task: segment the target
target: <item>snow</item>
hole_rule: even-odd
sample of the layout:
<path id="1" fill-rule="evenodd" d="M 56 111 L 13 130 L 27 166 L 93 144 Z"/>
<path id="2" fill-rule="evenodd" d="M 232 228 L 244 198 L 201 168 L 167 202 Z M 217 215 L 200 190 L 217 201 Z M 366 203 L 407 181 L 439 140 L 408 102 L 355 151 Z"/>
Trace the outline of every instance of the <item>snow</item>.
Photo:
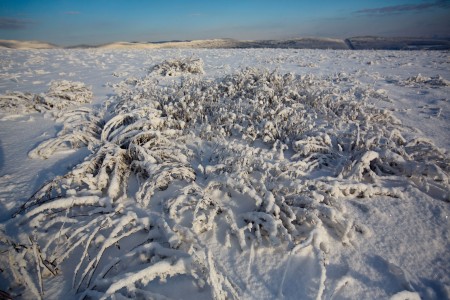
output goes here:
<path id="1" fill-rule="evenodd" d="M 227 299 L 450 299 L 449 208 L 450 136 L 450 75 L 448 51 L 368 51 L 269 49 L 159 49 L 15 50 L 1 49 L 0 62 L 0 289 L 17 298 L 86 298 Z"/>

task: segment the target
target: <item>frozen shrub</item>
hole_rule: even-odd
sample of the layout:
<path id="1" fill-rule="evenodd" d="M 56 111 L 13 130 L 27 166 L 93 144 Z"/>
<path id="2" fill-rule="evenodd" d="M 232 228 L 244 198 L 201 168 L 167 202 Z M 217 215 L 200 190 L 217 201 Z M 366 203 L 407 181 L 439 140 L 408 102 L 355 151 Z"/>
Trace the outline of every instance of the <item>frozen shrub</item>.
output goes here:
<path id="1" fill-rule="evenodd" d="M 0 96 L 0 112 L 11 113 L 29 113 L 35 111 L 34 102 L 35 95 L 30 93 L 14 92 L 10 92 Z"/>
<path id="2" fill-rule="evenodd" d="M 422 85 L 439 86 L 450 86 L 450 82 L 439 75 L 433 77 L 429 77 L 419 74 L 415 76 L 413 76 L 408 78 L 402 82 L 401 81 L 401 85 L 412 86 Z"/>
<path id="3" fill-rule="evenodd" d="M 332 239 L 348 245 L 363 229 L 346 211 L 341 199 L 360 197 L 369 198 L 379 195 L 402 198 L 405 185 L 418 189 L 434 198 L 448 201 L 448 156 L 429 142 L 419 139 L 407 141 L 403 136 L 401 123 L 387 111 L 371 106 L 367 101 L 375 92 L 344 74 L 323 78 L 247 69 L 213 82 L 191 78 L 162 87 L 149 74 L 132 85 L 119 84 L 116 99 L 109 103 L 107 113 L 76 112 L 58 137 L 34 150 L 38 155 L 47 157 L 69 138 L 72 147 L 80 143 L 91 145 L 92 154 L 70 172 L 47 183 L 23 205 L 12 222 L 34 232 L 33 246 L 42 252 L 42 258 L 57 269 L 70 258 L 77 260 L 71 276 L 74 290 L 83 298 L 107 298 L 119 293 L 127 297 L 160 297 L 149 290 L 148 283 L 156 279 L 182 275 L 190 278 L 200 287 L 209 286 L 215 299 L 239 299 L 240 291 L 216 266 L 217 262 L 208 247 L 208 243 L 218 243 L 244 250 L 250 247 L 283 247 L 288 254 L 305 247 L 313 247 L 325 266 L 327 243 Z M 22 266 L 13 267 L 19 273 L 23 268 L 35 275 L 28 286 L 40 295 L 35 278 L 41 278 L 46 264 Z M 158 70 L 181 70 L 183 63 L 162 64 Z M 213 233 L 220 227 L 225 236 L 223 241 L 216 240 Z M 87 136 L 75 135 L 77 131 L 87 132 Z M 32 257 L 24 256 L 31 265 Z"/>
<path id="4" fill-rule="evenodd" d="M 12 92 L 0 96 L 0 111 L 18 113 L 30 113 L 38 111 L 44 113 L 48 113 L 55 118 L 57 122 L 63 123 L 63 129 L 59 132 L 57 137 L 47 140 L 43 142 L 29 153 L 29 156 L 34 158 L 38 157 L 47 158 L 57 151 L 77 148 L 85 146 L 92 148 L 96 146 L 99 142 L 100 135 L 104 124 L 100 113 L 88 108 L 79 108 L 80 105 L 91 102 L 93 95 L 92 91 L 81 82 L 72 82 L 63 80 L 61 81 L 52 81 L 46 94 L 35 95 L 30 93 Z"/>
<path id="5" fill-rule="evenodd" d="M 36 111 L 44 113 L 46 112 L 50 112 L 57 116 L 60 111 L 69 108 L 73 108 L 92 101 L 93 94 L 90 88 L 86 87 L 82 82 L 74 82 L 63 80 L 61 81 L 51 81 L 49 89 L 46 94 L 35 95 L 30 93 L 12 92 L 4 95 L 0 95 L 0 111 L 8 112 L 27 113 L 31 113 Z"/>
<path id="6" fill-rule="evenodd" d="M 203 65 L 203 60 L 196 58 L 183 58 L 185 59 L 168 60 L 154 66 L 151 71 L 157 74 L 164 76 L 177 76 L 188 73 L 189 74 L 204 74 Z"/>
<path id="7" fill-rule="evenodd" d="M 53 110 L 61 110 L 65 108 L 70 107 L 76 106 L 82 104 L 91 102 L 93 95 L 92 91 L 81 82 L 73 82 L 65 80 L 60 81 L 52 81 L 49 88 L 48 92 L 44 95 L 40 95 L 36 96 L 35 105 L 36 109 L 40 111 Z"/>
<path id="8" fill-rule="evenodd" d="M 56 121 L 63 124 L 62 131 L 58 132 L 57 137 L 47 140 L 41 143 L 35 148 L 28 153 L 29 157 L 34 158 L 40 157 L 45 159 L 49 157 L 54 153 L 61 150 L 74 149 L 86 146 L 91 150 L 100 143 L 100 137 L 103 127 L 103 122 L 102 117 L 99 113 L 88 108 L 78 108 L 73 110 L 64 112 Z"/>

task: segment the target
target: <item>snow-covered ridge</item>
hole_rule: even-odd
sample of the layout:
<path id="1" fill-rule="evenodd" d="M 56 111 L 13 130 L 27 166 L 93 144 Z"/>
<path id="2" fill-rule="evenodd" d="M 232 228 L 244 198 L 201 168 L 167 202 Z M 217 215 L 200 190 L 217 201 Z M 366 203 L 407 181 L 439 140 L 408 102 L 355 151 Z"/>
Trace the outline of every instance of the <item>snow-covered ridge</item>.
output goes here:
<path id="1" fill-rule="evenodd" d="M 446 50 L 450 49 L 450 39 L 418 38 L 398 37 L 400 38 L 390 37 L 378 37 L 369 36 L 365 37 L 356 37 L 350 38 L 345 40 L 350 49 L 359 50 L 367 49 L 386 50 Z"/>
<path id="2" fill-rule="evenodd" d="M 245 40 L 223 39 L 197 40 L 188 41 L 148 42 L 116 42 L 99 45 L 77 45 L 64 47 L 74 49 L 94 48 L 101 49 L 150 49 L 173 48 L 206 48 L 210 49 L 227 48 L 272 48 L 295 49 L 344 49 L 361 50 L 365 49 L 402 50 L 443 50 L 450 49 L 450 40 L 446 39 L 420 38 L 407 38 L 361 37 L 355 37 L 346 39 L 326 38 L 312 38 L 298 38 L 282 40 Z M 51 44 L 39 42 L 15 41 L 11 40 L 0 40 L 0 48 L 23 49 L 38 49 L 65 48 Z"/>
<path id="3" fill-rule="evenodd" d="M 60 48 L 56 45 L 44 42 L 36 41 L 27 41 L 7 40 L 0 40 L 0 49 L 2 48 L 17 49 L 49 49 Z"/>

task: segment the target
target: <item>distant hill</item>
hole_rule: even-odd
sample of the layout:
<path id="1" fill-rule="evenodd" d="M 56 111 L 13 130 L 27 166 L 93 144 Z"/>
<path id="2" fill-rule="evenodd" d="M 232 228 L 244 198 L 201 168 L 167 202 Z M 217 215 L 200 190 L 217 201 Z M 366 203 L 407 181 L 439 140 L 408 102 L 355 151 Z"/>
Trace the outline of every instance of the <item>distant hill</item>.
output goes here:
<path id="1" fill-rule="evenodd" d="M 47 49 L 60 48 L 56 45 L 44 42 L 36 41 L 26 41 L 6 40 L 0 40 L 0 49 L 2 48 L 17 49 Z"/>
<path id="2" fill-rule="evenodd" d="M 51 49 L 55 48 L 74 49 L 149 49 L 174 48 L 260 48 L 325 49 L 340 49 L 363 50 L 367 49 L 388 50 L 450 50 L 450 39 L 414 38 L 408 38 L 404 37 L 392 38 L 365 36 L 363 37 L 354 37 L 346 39 L 318 38 L 300 38 L 281 40 L 250 40 L 218 39 L 183 41 L 143 42 L 117 42 L 99 45 L 81 45 L 62 47 L 49 43 L 34 41 L 26 41 L 0 40 L 0 48 L 21 49 Z"/>
<path id="3" fill-rule="evenodd" d="M 118 42 L 95 46 L 93 48 L 108 49 L 125 49 L 129 48 L 138 49 L 180 48 L 275 48 L 316 49 L 348 49 L 348 48 L 344 40 L 324 38 L 297 38 L 299 39 L 281 40 L 245 40 L 223 39 L 200 40 L 184 41 L 174 41 L 150 43 L 130 42 Z M 74 48 L 84 48 L 87 46 L 82 46 Z"/>
<path id="4" fill-rule="evenodd" d="M 421 38 L 408 38 L 406 37 L 394 38 L 376 37 L 370 36 L 366 36 L 362 37 L 356 37 L 350 38 L 345 40 L 350 49 L 359 50 L 369 49 L 386 50 L 450 50 L 450 39 L 443 39 Z"/>

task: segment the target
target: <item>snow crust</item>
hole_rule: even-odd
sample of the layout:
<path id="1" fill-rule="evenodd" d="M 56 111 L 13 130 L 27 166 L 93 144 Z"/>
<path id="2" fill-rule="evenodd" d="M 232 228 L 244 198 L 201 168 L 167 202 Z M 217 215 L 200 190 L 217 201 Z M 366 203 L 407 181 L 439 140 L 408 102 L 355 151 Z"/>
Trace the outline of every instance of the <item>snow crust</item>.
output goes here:
<path id="1" fill-rule="evenodd" d="M 0 289 L 17 298 L 62 298 L 113 299 L 117 298 L 186 299 L 355 299 L 367 298 L 414 299 L 444 299 L 450 296 L 449 216 L 449 80 L 448 52 L 267 50 L 155 50 L 147 51 L 79 50 L 1 51 L 0 104 L 0 203 L 2 207 L 0 234 Z"/>

